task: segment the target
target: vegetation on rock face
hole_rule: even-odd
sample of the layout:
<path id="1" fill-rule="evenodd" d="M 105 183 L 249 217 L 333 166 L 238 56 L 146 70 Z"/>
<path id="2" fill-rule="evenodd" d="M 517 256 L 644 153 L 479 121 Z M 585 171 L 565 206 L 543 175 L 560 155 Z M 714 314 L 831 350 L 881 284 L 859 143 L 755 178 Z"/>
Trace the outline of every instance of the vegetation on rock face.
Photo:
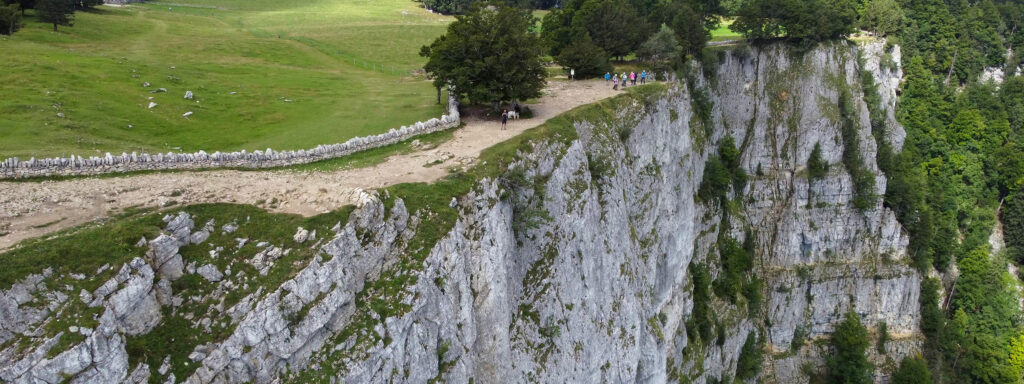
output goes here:
<path id="1" fill-rule="evenodd" d="M 833 350 L 833 355 L 827 358 L 828 376 L 830 383 L 856 384 L 867 384 L 872 383 L 873 366 L 867 359 L 866 352 L 870 342 L 867 329 L 861 324 L 859 315 L 855 311 L 850 311 L 845 316 L 843 321 L 836 325 L 835 330 L 831 336 L 831 343 Z"/>
<path id="2" fill-rule="evenodd" d="M 735 378 L 742 380 L 747 380 L 754 379 L 760 373 L 763 359 L 763 350 L 760 342 L 754 332 L 749 332 L 738 358 Z"/>
<path id="3" fill-rule="evenodd" d="M 464 95 L 472 103 L 492 103 L 496 109 L 499 102 L 522 100 L 538 97 L 545 84 L 546 73 L 540 62 L 541 46 L 539 38 L 528 30 L 535 21 L 529 12 L 505 6 L 478 7 L 465 16 L 457 16 L 457 20 L 448 26 L 448 32 L 430 45 L 422 48 L 421 55 L 429 58 L 425 68 L 430 73 L 437 88 L 452 86 L 460 95 Z"/>
<path id="4" fill-rule="evenodd" d="M 809 177 L 811 181 L 820 179 L 826 176 L 829 169 L 829 165 L 821 156 L 821 148 L 820 143 L 815 143 L 808 160 L 807 166 L 809 173 Z"/>
<path id="5" fill-rule="evenodd" d="M 921 357 L 906 357 L 901 361 L 898 370 L 892 375 L 890 383 L 894 384 L 933 384 L 931 374 L 925 361 Z"/>

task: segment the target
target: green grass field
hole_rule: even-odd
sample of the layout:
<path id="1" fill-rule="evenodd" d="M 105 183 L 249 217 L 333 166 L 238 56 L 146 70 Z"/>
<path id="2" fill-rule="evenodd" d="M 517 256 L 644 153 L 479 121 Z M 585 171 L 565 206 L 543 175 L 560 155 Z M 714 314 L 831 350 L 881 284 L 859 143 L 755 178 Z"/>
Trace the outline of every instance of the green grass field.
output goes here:
<path id="1" fill-rule="evenodd" d="M 720 24 L 719 27 L 711 32 L 712 37 L 710 41 L 718 41 L 731 40 L 742 39 L 742 35 L 731 30 L 728 28 L 732 25 L 733 21 L 732 19 L 723 19 Z"/>
<path id="2" fill-rule="evenodd" d="M 443 33 L 451 18 L 431 14 L 410 0 L 315 0 L 299 3 L 262 0 L 175 0 L 176 5 L 153 3 L 122 8 L 100 7 L 97 11 L 76 13 L 74 27 L 62 27 L 54 34 L 51 26 L 36 22 L 30 10 L 26 27 L 12 36 L 0 37 L 0 51 L 5 53 L 0 79 L 0 158 L 130 151 L 151 152 L 213 150 L 298 149 L 375 133 L 440 115 L 445 109 L 436 103 L 436 91 L 424 78 L 407 74 L 423 64 L 418 48 Z M 187 89 L 196 93 L 194 102 L 182 98 Z M 168 93 L 149 93 L 163 87 Z M 159 104 L 152 109 L 146 108 L 151 101 Z"/>

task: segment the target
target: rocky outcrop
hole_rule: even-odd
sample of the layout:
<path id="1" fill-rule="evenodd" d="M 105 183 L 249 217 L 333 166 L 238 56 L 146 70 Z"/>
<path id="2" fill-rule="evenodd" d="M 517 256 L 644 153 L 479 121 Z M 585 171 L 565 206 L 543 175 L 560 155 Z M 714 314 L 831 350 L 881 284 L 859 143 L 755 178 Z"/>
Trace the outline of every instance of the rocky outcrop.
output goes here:
<path id="1" fill-rule="evenodd" d="M 723 52 L 715 68 L 697 68 L 662 93 L 630 95 L 593 108 L 568 131 L 531 141 L 493 177 L 473 181 L 469 193 L 438 197 L 435 205 L 423 204 L 424 196 L 366 192 L 346 222 L 322 230 L 318 241 L 314 227 L 286 228 L 280 242 L 232 237 L 250 220 L 239 218 L 217 231 L 212 220 L 197 232 L 189 214 L 167 215 L 164 233 L 148 242 L 146 257 L 133 259 L 101 288 L 81 295 L 102 312 L 94 331 L 53 358 L 45 357 L 60 335 L 26 353 L 7 346 L 0 358 L 13 368 L 0 369 L 0 380 L 18 382 L 50 379 L 54 372 L 92 382 L 153 380 L 191 383 L 276 382 L 565 382 L 706 382 L 734 376 L 748 335 L 762 342 L 766 354 L 759 380 L 766 383 L 803 382 L 829 351 L 819 343 L 800 342 L 828 337 L 843 314 L 855 310 L 873 333 L 883 321 L 891 333 L 885 356 L 871 355 L 884 381 L 886 361 L 915 353 L 920 343 L 918 297 L 920 278 L 907 261 L 907 240 L 893 214 L 876 201 L 868 207 L 854 207 L 855 185 L 841 158 L 846 147 L 837 105 L 849 102 L 864 169 L 875 176 L 874 194 L 884 194 L 886 180 L 875 163 L 876 144 L 860 89 L 860 71 L 872 71 L 889 124 L 881 139 L 900 149 L 903 133 L 893 116 L 900 52 L 879 46 L 857 47 L 836 43 L 798 54 L 781 45 Z M 188 320 L 191 332 L 221 335 L 197 344 L 186 356 L 170 356 L 132 365 L 124 359 L 125 341 L 146 335 L 167 309 Z M 755 295 L 734 299 L 712 294 L 696 305 L 697 264 L 716 280 L 726 276 L 718 245 L 720 237 L 746 242 L 756 257 L 750 274 L 762 282 Z M 748 179 L 742 188 L 726 192 L 726 206 L 696 198 L 706 166 L 726 136 L 732 137 Z M 0 315 L 20 319 L 3 329 L 12 341 L 53 315 L 15 303 L 14 309 Z M 830 168 L 825 176 L 810 180 L 805 166 L 816 143 Z M 209 284 L 202 295 L 181 295 L 171 290 L 171 279 Z M 14 289 L 29 290 L 50 277 L 40 274 L 1 294 L 0 300 L 23 303 Z M 711 339 L 691 338 L 697 317 L 708 319 Z M 82 347 L 106 351 L 75 360 Z M 310 251 L 308 259 L 289 258 L 301 249 Z M 232 291 L 245 292 L 244 297 L 227 300 Z M 884 54 L 895 64 L 882 65 Z M 189 304 L 202 311 L 181 310 Z"/>

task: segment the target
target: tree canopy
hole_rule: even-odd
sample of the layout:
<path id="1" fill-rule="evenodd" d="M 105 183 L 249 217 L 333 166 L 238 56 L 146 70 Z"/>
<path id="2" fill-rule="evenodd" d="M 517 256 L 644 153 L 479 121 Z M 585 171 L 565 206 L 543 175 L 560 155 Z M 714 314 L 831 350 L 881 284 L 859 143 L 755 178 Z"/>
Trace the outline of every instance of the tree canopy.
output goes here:
<path id="1" fill-rule="evenodd" d="M 521 100 L 539 96 L 544 86 L 546 73 L 541 63 L 542 46 L 537 35 L 528 31 L 535 20 L 528 11 L 505 6 L 475 6 L 468 14 L 457 16 L 456 21 L 449 25 L 446 34 L 436 39 L 432 44 L 421 49 L 421 55 L 429 58 L 425 68 L 433 79 L 435 87 L 453 86 L 458 94 L 467 97 L 471 103 L 489 102 L 496 106 L 502 101 Z"/>

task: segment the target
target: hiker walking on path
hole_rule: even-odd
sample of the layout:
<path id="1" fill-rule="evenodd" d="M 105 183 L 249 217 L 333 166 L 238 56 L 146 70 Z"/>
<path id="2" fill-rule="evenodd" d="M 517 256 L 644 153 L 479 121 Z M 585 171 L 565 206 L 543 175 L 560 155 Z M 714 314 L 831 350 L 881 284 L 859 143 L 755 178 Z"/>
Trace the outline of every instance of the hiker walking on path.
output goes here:
<path id="1" fill-rule="evenodd" d="M 606 83 L 611 81 L 611 74 L 607 72 L 606 73 L 604 76 L 604 80 L 605 78 Z"/>
<path id="2" fill-rule="evenodd" d="M 631 71 L 630 74 L 630 79 L 631 85 L 636 85 L 636 73 Z"/>
<path id="3" fill-rule="evenodd" d="M 645 70 L 641 72 L 640 77 L 640 83 L 645 85 L 647 76 L 646 70 Z"/>
<path id="4" fill-rule="evenodd" d="M 623 88 L 625 88 L 627 85 L 627 80 L 628 78 L 626 72 L 623 72 L 621 75 L 621 80 Z"/>
<path id="5" fill-rule="evenodd" d="M 618 89 L 618 85 L 619 79 L 618 74 L 615 74 L 613 77 L 613 89 L 616 90 Z"/>
<path id="6" fill-rule="evenodd" d="M 569 79 L 572 80 L 576 79 L 575 78 L 575 71 L 574 69 L 570 69 Z"/>
<path id="7" fill-rule="evenodd" d="M 501 126 L 501 130 L 505 130 L 508 118 L 508 111 L 506 108 L 501 115 L 501 120 L 502 124 Z"/>

